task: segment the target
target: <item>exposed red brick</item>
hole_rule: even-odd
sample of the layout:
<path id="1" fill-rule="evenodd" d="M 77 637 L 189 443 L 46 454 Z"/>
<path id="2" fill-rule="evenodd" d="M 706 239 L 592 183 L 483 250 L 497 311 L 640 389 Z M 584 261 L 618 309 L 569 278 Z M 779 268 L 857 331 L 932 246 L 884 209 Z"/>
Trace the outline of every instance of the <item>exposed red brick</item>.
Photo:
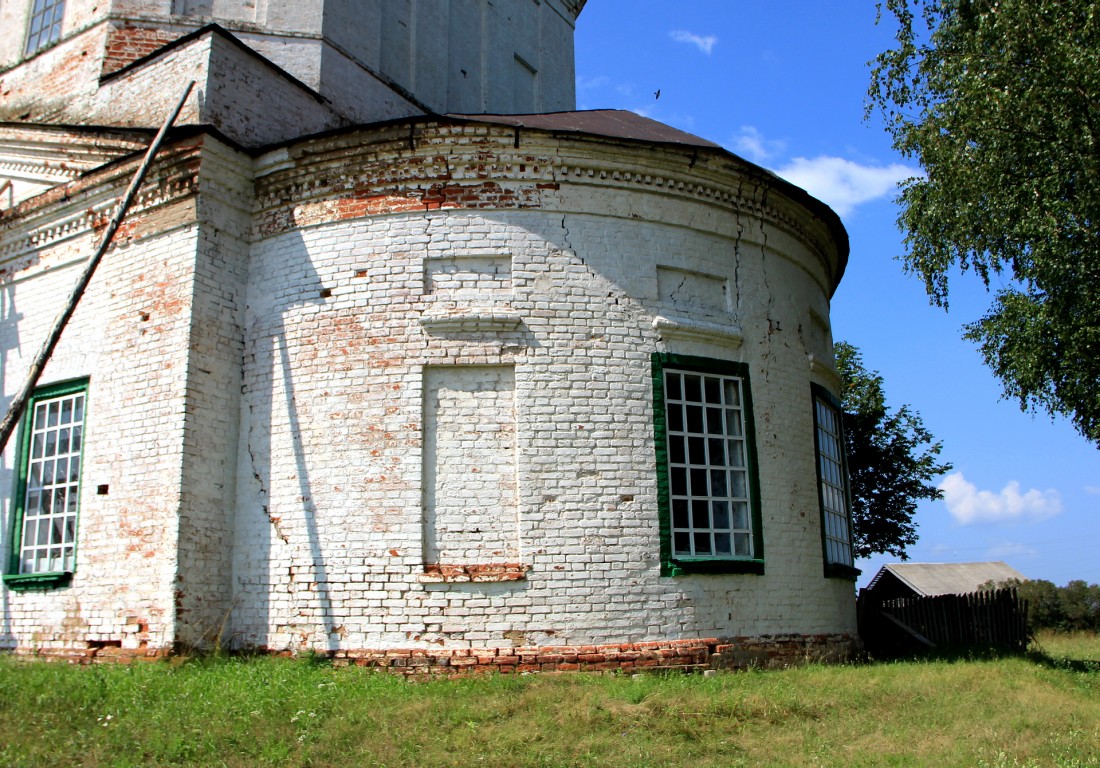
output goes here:
<path id="1" fill-rule="evenodd" d="M 135 61 L 156 51 L 179 37 L 178 31 L 169 30 L 153 27 L 143 27 L 127 24 L 113 29 L 108 34 L 101 75 L 108 75 Z"/>

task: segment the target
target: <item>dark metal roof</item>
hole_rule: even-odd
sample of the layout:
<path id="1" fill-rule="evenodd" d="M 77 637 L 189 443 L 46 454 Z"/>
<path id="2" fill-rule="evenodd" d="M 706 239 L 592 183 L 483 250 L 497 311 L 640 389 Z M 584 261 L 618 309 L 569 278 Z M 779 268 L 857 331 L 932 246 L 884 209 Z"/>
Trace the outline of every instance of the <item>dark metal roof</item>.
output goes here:
<path id="1" fill-rule="evenodd" d="M 511 115 L 495 114 L 450 114 L 446 117 L 463 120 L 551 131 L 589 134 L 615 138 L 716 149 L 723 149 L 720 145 L 627 110 L 592 110 L 564 112 Z"/>

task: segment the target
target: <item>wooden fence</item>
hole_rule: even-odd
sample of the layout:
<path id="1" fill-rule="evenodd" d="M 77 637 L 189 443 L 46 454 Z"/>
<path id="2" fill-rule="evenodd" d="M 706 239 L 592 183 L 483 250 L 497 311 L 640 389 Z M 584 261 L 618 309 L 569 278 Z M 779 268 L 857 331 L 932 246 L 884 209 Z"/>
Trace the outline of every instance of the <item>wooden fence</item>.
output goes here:
<path id="1" fill-rule="evenodd" d="M 1019 597 L 1014 587 L 968 594 L 901 598 L 879 601 L 861 591 L 858 604 L 861 637 L 868 651 L 875 654 L 909 653 L 924 650 L 939 650 L 950 651 L 991 648 L 1019 652 L 1025 650 L 1028 642 L 1027 621 L 1027 601 Z"/>

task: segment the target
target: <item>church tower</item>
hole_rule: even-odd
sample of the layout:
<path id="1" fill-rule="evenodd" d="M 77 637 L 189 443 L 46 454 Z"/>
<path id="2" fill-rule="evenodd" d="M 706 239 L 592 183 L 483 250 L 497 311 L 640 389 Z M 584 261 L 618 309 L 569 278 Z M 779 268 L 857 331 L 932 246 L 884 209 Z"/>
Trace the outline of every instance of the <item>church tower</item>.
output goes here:
<path id="1" fill-rule="evenodd" d="M 189 79 L 197 80 L 196 93 L 180 122 L 210 124 L 243 144 L 269 143 L 307 132 L 423 114 L 552 112 L 574 109 L 573 30 L 585 0 L 28 0 L 0 4 L 0 28 L 21 32 L 0 38 L 0 121 L 127 127 L 154 127 Z"/>

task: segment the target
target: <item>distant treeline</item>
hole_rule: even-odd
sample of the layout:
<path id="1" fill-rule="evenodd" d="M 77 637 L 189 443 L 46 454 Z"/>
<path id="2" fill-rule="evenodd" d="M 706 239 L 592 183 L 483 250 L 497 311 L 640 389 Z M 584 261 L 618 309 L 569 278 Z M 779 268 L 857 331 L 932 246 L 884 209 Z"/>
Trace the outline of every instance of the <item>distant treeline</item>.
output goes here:
<path id="1" fill-rule="evenodd" d="M 1070 631 L 1087 631 L 1100 632 L 1100 584 L 1089 584 L 1083 580 L 1070 581 L 1066 586 L 1060 587 L 1047 580 L 1023 580 L 1014 579 L 1001 582 L 988 582 L 982 585 L 983 590 L 1004 587 L 1015 587 L 1020 597 L 1028 600 L 1028 628 L 1032 633 L 1039 630 Z"/>

